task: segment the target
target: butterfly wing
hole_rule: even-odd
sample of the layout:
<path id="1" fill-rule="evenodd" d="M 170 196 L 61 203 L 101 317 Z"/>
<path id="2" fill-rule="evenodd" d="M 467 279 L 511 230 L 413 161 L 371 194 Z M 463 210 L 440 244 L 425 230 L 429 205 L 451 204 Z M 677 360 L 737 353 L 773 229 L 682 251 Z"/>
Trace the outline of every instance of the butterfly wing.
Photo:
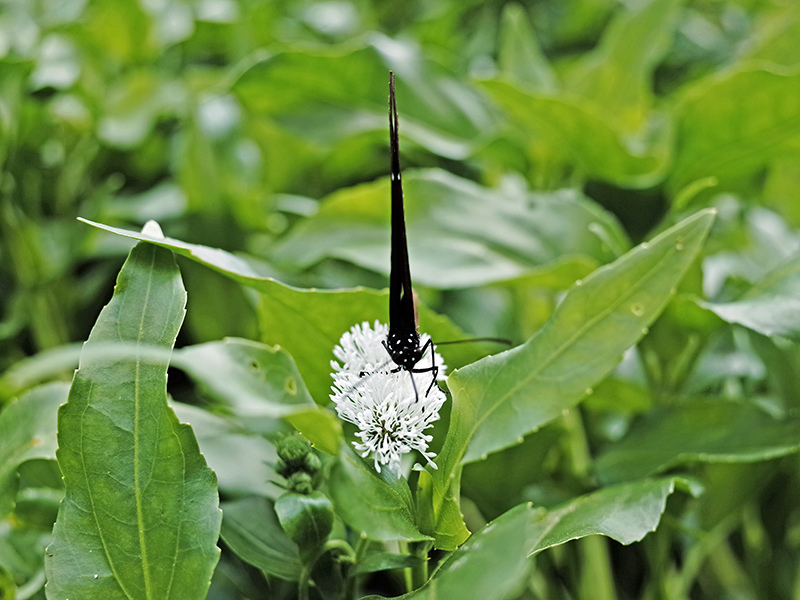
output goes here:
<path id="1" fill-rule="evenodd" d="M 411 281 L 404 212 L 403 193 L 399 157 L 398 124 L 394 80 L 394 74 L 390 72 L 390 105 L 389 110 L 390 126 L 391 170 L 391 247 L 390 296 L 390 334 L 405 337 L 417 333 L 417 316 Z"/>

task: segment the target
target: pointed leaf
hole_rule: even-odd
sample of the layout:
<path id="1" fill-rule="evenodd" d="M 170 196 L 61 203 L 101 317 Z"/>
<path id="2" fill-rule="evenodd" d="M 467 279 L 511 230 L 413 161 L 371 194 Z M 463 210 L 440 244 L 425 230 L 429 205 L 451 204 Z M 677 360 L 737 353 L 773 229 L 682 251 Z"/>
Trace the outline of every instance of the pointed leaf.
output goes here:
<path id="1" fill-rule="evenodd" d="M 626 237 L 615 218 L 575 190 L 538 193 L 487 188 L 440 170 L 429 170 L 404 172 L 405 210 L 411 267 L 415 284 L 427 285 L 440 289 L 472 287 L 516 277 L 569 256 L 588 256 L 604 264 L 617 257 L 615 249 L 630 247 Z M 276 249 L 275 259 L 307 267 L 326 257 L 340 258 L 383 274 L 389 274 L 389 181 L 384 179 L 337 192 L 325 200 L 316 215 L 298 225 Z"/>
<path id="2" fill-rule="evenodd" d="M 556 78 L 552 68 L 541 48 L 527 13 L 520 5 L 513 3 L 505 4 L 502 15 L 501 30 L 499 36 L 500 44 L 498 60 L 501 72 L 506 77 L 518 84 L 526 84 L 532 89 L 543 92 L 551 92 L 555 90 L 557 85 Z"/>
<path id="3" fill-rule="evenodd" d="M 179 423 L 166 401 L 166 374 L 168 361 L 138 357 L 135 351 L 128 360 L 87 353 L 76 372 L 67 403 L 59 410 L 58 459 L 66 488 L 46 560 L 48 598 L 160 599 L 203 599 L 220 552 L 216 545 L 220 522 L 215 475 L 206 465 L 190 427 Z M 135 246 L 119 275 L 114 297 L 101 313 L 85 346 L 111 341 L 172 348 L 183 318 L 186 295 L 172 253 L 146 243 Z"/>
<path id="4" fill-rule="evenodd" d="M 752 405 L 718 400 L 702 400 L 679 406 L 662 409 L 651 413 L 621 441 L 596 460 L 595 470 L 602 481 L 611 482 L 641 478 L 689 462 L 722 462 L 729 463 L 762 461 L 800 451 L 800 418 L 777 420 Z"/>
<path id="5" fill-rule="evenodd" d="M 347 524 L 370 539 L 384 541 L 400 540 L 413 541 L 430 539 L 417 529 L 412 496 L 407 481 L 403 478 L 396 478 L 385 471 L 380 476 L 349 448 L 343 445 L 337 461 L 334 465 L 328 480 L 329 492 L 337 513 Z"/>
<path id="6" fill-rule="evenodd" d="M 299 579 L 303 566 L 300 560 L 297 545 L 285 534 L 278 520 L 271 502 L 262 497 L 252 497 L 230 502 L 222 503 L 223 517 L 221 534 L 226 544 L 243 560 L 269 574 L 285 580 L 294 581 Z"/>
<path id="7" fill-rule="evenodd" d="M 521 584 L 530 567 L 529 557 L 551 547 L 590 535 L 605 535 L 625 545 L 638 541 L 656 528 L 664 511 L 667 498 L 676 490 L 677 478 L 643 481 L 605 488 L 570 501 L 551 511 L 533 508 L 528 504 L 517 506 L 496 519 L 477 532 L 445 562 L 425 586 L 400 598 L 404 600 L 455 600 L 463 598 L 504 599 Z"/>
<path id="8" fill-rule="evenodd" d="M 678 127 L 677 136 L 677 154 L 668 185 L 674 195 L 683 187 L 701 178 L 715 176 L 725 185 L 756 174 L 772 161 L 792 151 L 795 157 L 800 137 L 800 74 L 796 71 L 782 71 L 751 67 L 729 70 L 717 77 L 704 79 L 685 96 L 677 108 Z"/>
<path id="9" fill-rule="evenodd" d="M 585 55 L 582 62 L 570 75 L 568 88 L 598 106 L 607 117 L 615 122 L 615 129 L 621 132 L 634 133 L 639 131 L 647 118 L 653 99 L 652 84 L 653 72 L 673 43 L 674 29 L 681 4 L 680 0 L 651 0 L 633 5 L 621 12 L 607 28 L 597 49 Z"/>
<path id="10" fill-rule="evenodd" d="M 735 301 L 725 303 L 697 302 L 702 306 L 712 311 L 725 321 L 742 325 L 767 336 L 784 336 L 800 343 L 800 258 L 794 257 L 770 273 Z"/>
<path id="11" fill-rule="evenodd" d="M 627 186 L 643 187 L 653 185 L 663 177 L 668 161 L 670 149 L 667 131 L 661 131 L 646 144 L 628 144 L 601 113 L 587 100 L 571 97 L 552 97 L 525 91 L 508 82 L 497 80 L 481 81 L 482 86 L 508 114 L 511 120 L 511 126 L 519 128 L 526 137 L 543 140 L 551 153 L 561 158 L 563 152 L 568 161 L 577 165 L 584 176 L 613 182 Z M 532 156 L 535 163 L 539 156 Z"/>
<path id="12" fill-rule="evenodd" d="M 714 219 L 715 212 L 707 210 L 688 218 L 647 243 L 642 244 L 613 263 L 597 270 L 584 280 L 575 284 L 542 328 L 522 346 L 481 360 L 453 373 L 447 382 L 454 398 L 450 429 L 437 463 L 440 469 L 434 473 L 434 510 L 437 514 L 458 466 L 509 446 L 576 404 L 619 363 L 625 350 L 638 341 L 661 312 L 697 255 Z"/>

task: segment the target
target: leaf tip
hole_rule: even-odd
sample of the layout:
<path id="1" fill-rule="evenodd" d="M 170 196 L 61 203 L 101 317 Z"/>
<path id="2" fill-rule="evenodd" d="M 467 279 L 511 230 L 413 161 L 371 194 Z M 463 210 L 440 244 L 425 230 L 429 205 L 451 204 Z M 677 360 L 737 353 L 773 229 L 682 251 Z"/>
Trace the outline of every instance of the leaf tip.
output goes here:
<path id="1" fill-rule="evenodd" d="M 150 237 L 160 239 L 164 239 L 164 235 L 162 230 L 159 224 L 154 220 L 148 220 L 142 228 L 141 233 Z"/>

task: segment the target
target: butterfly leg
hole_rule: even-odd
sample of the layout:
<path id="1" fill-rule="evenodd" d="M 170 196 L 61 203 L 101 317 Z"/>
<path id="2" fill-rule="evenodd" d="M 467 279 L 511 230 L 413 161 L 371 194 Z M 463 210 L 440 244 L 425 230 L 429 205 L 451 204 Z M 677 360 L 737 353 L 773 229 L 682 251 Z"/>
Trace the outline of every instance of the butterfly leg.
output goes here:
<path id="1" fill-rule="evenodd" d="M 425 373 L 430 372 L 432 375 L 431 382 L 425 394 L 427 397 L 434 385 L 438 386 L 437 381 L 439 371 L 439 367 L 435 363 L 435 352 L 431 351 L 431 367 L 416 368 L 410 369 L 410 372 L 415 373 Z M 433 344 L 431 339 L 429 338 L 420 350 L 420 355 L 423 355 L 429 347 L 433 350 Z"/>

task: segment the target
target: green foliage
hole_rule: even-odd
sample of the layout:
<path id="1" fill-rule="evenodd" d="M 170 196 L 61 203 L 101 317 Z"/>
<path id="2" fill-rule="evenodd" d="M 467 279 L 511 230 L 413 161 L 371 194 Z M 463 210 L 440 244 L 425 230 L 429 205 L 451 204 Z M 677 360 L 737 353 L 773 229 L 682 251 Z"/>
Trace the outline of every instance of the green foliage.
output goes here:
<path id="1" fill-rule="evenodd" d="M 651 600 L 798 597 L 800 347 L 800 203 L 800 5 L 782 0 L 576 0 L 527 2 L 324 0 L 30 1 L 8 0 L 0 15 L 0 599 L 166 598 L 347 600 L 358 597 Z M 435 466 L 403 462 L 401 475 L 375 471 L 371 456 L 358 456 L 354 427 L 340 422 L 330 404 L 332 348 L 353 324 L 387 320 L 389 253 L 387 82 L 390 68 L 396 75 L 411 273 L 419 299 L 419 326 L 437 342 L 485 336 L 511 339 L 513 349 L 489 342 L 439 346 L 448 368 L 446 409 L 430 433 Z"/>
<path id="2" fill-rule="evenodd" d="M 172 348 L 183 318 L 186 296 L 173 255 L 163 249 L 143 244 L 134 249 L 120 273 L 114 297 L 103 310 L 84 347 L 91 350 L 93 344 L 114 341 L 133 343 L 132 358 L 124 361 L 87 354 L 76 373 L 67 402 L 59 410 L 57 457 L 66 489 L 47 554 L 48 596 L 103 596 L 111 598 L 193 598 L 205 595 L 219 552 L 215 545 L 221 514 L 217 506 L 216 478 L 203 459 L 190 426 L 179 423 L 166 402 L 166 361 L 150 361 L 134 349 L 140 344 Z"/>

